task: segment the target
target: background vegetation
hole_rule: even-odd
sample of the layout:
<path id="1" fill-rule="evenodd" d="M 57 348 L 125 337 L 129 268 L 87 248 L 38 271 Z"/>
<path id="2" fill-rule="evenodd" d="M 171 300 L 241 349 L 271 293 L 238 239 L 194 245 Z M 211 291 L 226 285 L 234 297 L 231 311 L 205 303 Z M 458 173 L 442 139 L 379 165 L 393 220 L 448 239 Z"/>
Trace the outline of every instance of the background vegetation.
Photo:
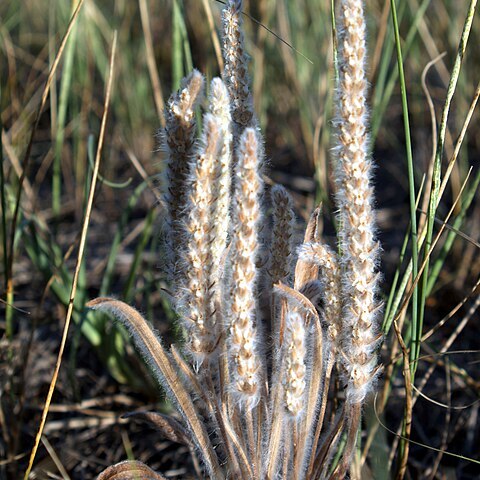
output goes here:
<path id="1" fill-rule="evenodd" d="M 0 121 L 1 139 L 0 312 L 0 478 L 20 478 L 24 473 L 54 367 L 64 325 L 104 107 L 110 53 L 115 29 L 118 36 L 114 78 L 99 177 L 84 258 L 79 273 L 72 327 L 34 470 L 35 478 L 47 478 L 47 471 L 60 478 L 91 478 L 107 465 L 127 457 L 141 459 L 153 467 L 160 465 L 173 478 L 188 478 L 182 452 L 132 421 L 119 419 L 120 414 L 160 401 L 146 370 L 136 358 L 127 337 L 106 319 L 84 311 L 84 301 L 99 295 L 112 294 L 138 307 L 170 339 L 174 331 L 162 267 L 162 212 L 154 192 L 162 166 L 162 153 L 156 151 L 155 133 L 163 123 L 163 103 L 193 65 L 211 77 L 219 73 L 218 31 L 221 4 L 210 0 L 84 1 L 51 82 L 42 115 L 38 116 L 44 89 L 77 2 L 29 0 L 0 3 Z M 480 145 L 478 112 L 473 114 L 458 152 L 455 148 L 473 101 L 478 97 L 480 24 L 475 16 L 443 135 L 441 117 L 466 17 L 475 1 L 407 0 L 397 3 L 398 37 L 396 42 L 390 1 L 367 0 L 371 93 L 372 150 L 376 163 L 378 226 L 383 249 L 385 316 L 384 372 L 379 395 L 365 417 L 365 428 L 357 458 L 362 478 L 391 478 L 409 453 L 407 472 L 413 478 L 478 478 L 479 336 L 478 304 L 480 204 L 478 194 Z M 300 225 L 320 200 L 324 202 L 325 236 L 334 235 L 330 173 L 331 117 L 335 75 L 331 4 L 323 0 L 245 0 L 245 11 L 259 22 L 246 19 L 255 105 L 265 135 L 270 180 L 284 184 L 294 195 Z M 410 201 L 424 188 L 415 216 L 419 233 L 425 221 L 438 137 L 445 148 L 440 151 L 443 177 L 448 161 L 457 154 L 451 176 L 434 216 L 440 222 L 431 233 L 434 238 L 457 198 L 450 219 L 430 258 L 430 267 L 414 296 L 408 281 L 408 263 L 418 252 L 412 246 Z M 410 413 L 406 400 L 417 395 L 402 376 L 402 352 L 391 324 L 395 316 L 410 351 L 411 373 L 422 393 L 413 407 L 410 450 L 393 433 L 409 434 L 404 424 Z M 403 56 L 405 95 L 396 60 L 399 48 Z M 412 269 L 417 272 L 428 249 L 421 248 Z M 405 130 L 404 107 L 408 109 L 409 128 Z M 434 334 L 414 344 L 432 328 Z M 435 449 L 470 458 L 461 459 Z"/>

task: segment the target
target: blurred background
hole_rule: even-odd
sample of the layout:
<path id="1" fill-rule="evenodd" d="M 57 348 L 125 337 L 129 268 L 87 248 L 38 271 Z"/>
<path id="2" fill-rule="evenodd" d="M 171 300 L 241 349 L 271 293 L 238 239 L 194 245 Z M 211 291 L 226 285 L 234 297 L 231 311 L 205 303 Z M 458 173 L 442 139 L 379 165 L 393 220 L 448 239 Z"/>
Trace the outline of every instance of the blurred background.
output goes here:
<path id="1" fill-rule="evenodd" d="M 141 409 L 168 409 L 125 335 L 107 319 L 84 310 L 84 301 L 100 295 L 113 295 L 139 308 L 169 342 L 178 337 L 162 268 L 162 212 L 157 198 L 163 164 L 156 133 L 162 128 L 164 103 L 194 66 L 210 79 L 221 72 L 221 3 L 213 0 L 85 0 L 62 54 L 27 157 L 28 146 L 46 82 L 77 1 L 53 0 L 3 0 L 0 5 L 0 125 L 2 145 L 0 279 L 0 478 L 17 479 L 23 476 L 54 366 L 63 328 L 102 116 L 114 30 L 118 35 L 115 72 L 99 178 L 66 352 L 32 478 L 91 478 L 108 465 L 128 457 L 142 460 L 172 478 L 189 478 L 188 452 L 162 439 L 142 423 L 119 418 L 124 412 Z M 335 83 L 332 0 L 244 0 L 244 18 L 255 107 L 265 139 L 268 181 L 284 184 L 294 196 L 300 234 L 314 205 L 323 202 L 325 238 L 332 243 L 335 229 L 331 174 L 332 116 Z M 480 275 L 479 245 L 480 207 L 478 193 L 480 149 L 479 114 L 474 112 L 436 217 L 442 219 L 460 194 L 451 222 L 456 229 L 447 229 L 434 253 L 435 266 L 426 302 L 425 331 L 434 326 L 470 294 L 446 326 L 425 345 L 425 355 L 440 351 L 462 320 L 469 318 L 450 349 L 462 353 L 447 356 L 428 384 L 426 394 L 443 407 L 421 398 L 415 407 L 413 437 L 417 442 L 479 459 L 478 399 L 480 390 L 478 363 L 478 351 L 479 316 L 471 307 L 472 291 Z M 397 270 L 404 273 L 410 247 L 400 255 L 410 219 L 406 144 L 390 1 L 367 0 L 372 153 L 375 160 L 378 231 L 382 246 L 383 294 L 387 300 Z M 437 130 L 468 7 L 468 0 L 405 0 L 397 4 L 407 92 L 416 191 L 429 184 Z M 480 79 L 479 20 L 475 18 L 450 112 L 445 137 L 445 165 L 452 156 Z M 412 445 L 409 463 L 411 478 L 478 478 L 478 465 Z M 362 478 L 388 478 L 394 436 L 379 425 L 372 408 L 366 415 L 366 427 L 376 431 Z M 399 369 L 388 378 L 391 394 L 380 419 L 395 431 L 403 415 L 404 383 Z M 420 225 L 428 204 L 419 200 L 417 216 Z M 433 355 L 418 364 L 425 370 L 439 359 Z M 21 192 L 18 222 L 13 223 L 19 187 Z M 471 166 L 473 171 L 462 195 L 461 186 Z M 385 344 L 387 351 L 394 340 L 390 331 Z M 12 227 L 15 231 L 14 249 L 9 246 Z"/>

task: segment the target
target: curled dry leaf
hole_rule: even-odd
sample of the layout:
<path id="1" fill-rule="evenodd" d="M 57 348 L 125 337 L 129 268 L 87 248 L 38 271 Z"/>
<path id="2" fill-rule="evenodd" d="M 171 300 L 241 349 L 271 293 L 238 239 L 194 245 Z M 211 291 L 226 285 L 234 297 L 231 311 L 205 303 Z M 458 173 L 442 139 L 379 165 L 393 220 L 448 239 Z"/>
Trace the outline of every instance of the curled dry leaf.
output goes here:
<path id="1" fill-rule="evenodd" d="M 157 473 L 141 462 L 137 461 L 125 461 L 109 467 L 101 473 L 97 478 L 97 480 L 132 480 L 136 479 L 147 480 L 167 480 L 162 474 Z"/>
<path id="2" fill-rule="evenodd" d="M 174 367 L 168 354 L 146 320 L 141 316 L 139 312 L 125 303 L 112 298 L 96 298 L 88 303 L 87 307 L 112 314 L 129 330 L 137 347 L 142 353 L 152 369 L 153 374 L 165 389 L 170 399 L 177 407 L 182 416 L 191 435 L 196 447 L 201 453 L 204 464 L 213 478 L 223 478 L 217 456 L 214 451 L 205 425 L 200 419 L 188 392 Z"/>
<path id="3" fill-rule="evenodd" d="M 168 440 L 191 447 L 192 443 L 188 436 L 187 432 L 183 426 L 174 418 L 170 416 L 167 416 L 157 412 L 133 412 L 123 415 L 123 418 L 132 418 L 142 420 L 148 422 L 162 433 Z"/>
<path id="4" fill-rule="evenodd" d="M 319 321 L 319 316 L 317 311 L 310 299 L 300 292 L 280 282 L 274 286 L 274 291 L 279 295 L 287 299 L 294 304 L 296 307 L 301 309 L 305 314 L 310 315 L 314 318 Z"/>

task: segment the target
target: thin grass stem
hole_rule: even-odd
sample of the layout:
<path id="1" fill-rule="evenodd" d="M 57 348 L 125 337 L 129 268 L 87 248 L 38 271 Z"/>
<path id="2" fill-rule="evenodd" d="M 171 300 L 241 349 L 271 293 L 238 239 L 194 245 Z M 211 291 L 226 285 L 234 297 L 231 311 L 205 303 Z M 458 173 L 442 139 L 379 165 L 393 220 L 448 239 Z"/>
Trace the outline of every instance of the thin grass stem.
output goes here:
<path id="1" fill-rule="evenodd" d="M 53 375 L 43 409 L 42 416 L 40 424 L 31 453 L 28 465 L 24 476 L 24 480 L 28 480 L 43 432 L 51 400 L 53 395 L 61 364 L 68 334 L 70 323 L 72 317 L 79 276 L 84 255 L 90 218 L 98 175 L 105 131 L 114 73 L 116 47 L 117 43 L 117 34 L 115 30 L 113 39 L 110 62 L 109 75 L 104 104 L 104 109 L 100 131 L 94 170 L 92 174 L 92 179 L 82 229 L 75 270 L 73 276 L 71 290 L 62 338 Z"/>
<path id="2" fill-rule="evenodd" d="M 76 44 L 77 30 L 76 24 L 72 30 L 71 34 L 65 49 L 65 57 L 61 80 L 59 100 L 59 106 L 56 124 L 54 156 L 52 176 L 52 208 L 54 217 L 59 217 L 61 206 L 62 175 L 62 152 L 64 144 L 65 134 L 65 129 L 67 110 L 71 93 L 71 88 L 74 66 L 74 60 Z"/>
<path id="3" fill-rule="evenodd" d="M 406 147 L 408 177 L 409 187 L 410 213 L 411 248 L 412 248 L 412 273 L 415 279 L 418 271 L 418 239 L 417 230 L 416 203 L 415 182 L 409 119 L 409 113 L 407 95 L 403 64 L 402 50 L 400 41 L 399 28 L 395 0 L 391 0 L 391 6 L 392 18 L 394 26 L 395 42 L 397 54 L 397 61 L 400 83 L 404 124 Z M 412 296 L 412 316 L 411 325 L 413 342 L 418 342 L 417 336 L 418 328 L 417 322 L 418 290 L 415 286 Z"/>
<path id="4" fill-rule="evenodd" d="M 15 201 L 15 206 L 12 218 L 11 225 L 7 268 L 5 276 L 7 303 L 13 307 L 13 270 L 17 230 L 17 224 L 19 220 L 21 205 L 21 198 L 24 190 L 23 186 L 26 180 L 27 168 L 28 168 L 34 139 L 46 102 L 56 71 L 62 57 L 67 42 L 72 32 L 85 0 L 79 0 L 76 8 L 71 18 L 50 71 L 42 93 L 41 101 L 36 114 L 26 151 L 22 163 L 21 174 L 19 180 Z"/>
<path id="5" fill-rule="evenodd" d="M 139 0 L 139 4 L 142 26 L 145 41 L 147 65 L 152 85 L 155 104 L 159 121 L 162 128 L 165 128 L 165 118 L 164 114 L 165 106 L 163 93 L 154 54 L 152 35 L 149 20 L 149 14 L 146 0 Z"/>
<path id="6" fill-rule="evenodd" d="M 438 135 L 437 146 L 434 163 L 430 198 L 428 212 L 426 235 L 425 252 L 429 251 L 432 244 L 433 230 L 435 219 L 436 210 L 439 202 L 441 183 L 441 166 L 444 148 L 447 125 L 451 103 L 453 98 L 460 73 L 462 62 L 467 45 L 470 32 L 476 8 L 477 0 L 471 0 L 468 9 L 459 45 L 448 88 Z M 412 350 L 411 359 L 413 363 L 413 373 L 415 372 L 417 364 L 415 360 L 418 358 L 420 350 L 420 338 L 422 334 L 423 326 L 423 321 L 427 292 L 429 269 L 429 258 L 425 253 L 424 257 L 425 265 L 421 284 L 418 320 L 412 341 L 413 346 Z"/>
<path id="7" fill-rule="evenodd" d="M 9 285 L 8 276 L 8 254 L 7 239 L 8 235 L 7 226 L 7 206 L 5 168 L 3 153 L 3 135 L 1 135 L 3 128 L 2 117 L 0 114 L 0 197 L 2 216 L 1 220 L 3 253 L 2 257 L 3 263 L 4 285 Z M 8 289 L 5 293 L 5 308 L 6 336 L 8 340 L 12 339 L 14 327 L 13 322 L 13 289 Z M 0 83 L 0 105 L 3 105 L 2 98 L 3 90 Z"/>

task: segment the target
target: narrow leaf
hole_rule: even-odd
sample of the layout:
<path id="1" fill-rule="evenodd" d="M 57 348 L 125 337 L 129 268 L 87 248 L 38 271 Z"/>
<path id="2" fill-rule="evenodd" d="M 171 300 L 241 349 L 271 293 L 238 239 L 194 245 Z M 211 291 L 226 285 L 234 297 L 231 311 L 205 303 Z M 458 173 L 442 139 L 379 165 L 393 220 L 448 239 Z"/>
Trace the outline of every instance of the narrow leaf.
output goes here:
<path id="1" fill-rule="evenodd" d="M 124 324 L 131 334 L 136 345 L 140 349 L 146 360 L 153 367 L 153 372 L 166 390 L 169 397 L 178 408 L 190 430 L 194 441 L 205 464 L 211 476 L 219 479 L 223 478 L 216 454 L 213 449 L 204 424 L 200 418 L 186 389 L 174 368 L 170 359 L 163 347 L 146 320 L 133 308 L 123 302 L 109 298 L 96 298 L 86 305 L 91 308 L 115 315 L 118 320 Z"/>

